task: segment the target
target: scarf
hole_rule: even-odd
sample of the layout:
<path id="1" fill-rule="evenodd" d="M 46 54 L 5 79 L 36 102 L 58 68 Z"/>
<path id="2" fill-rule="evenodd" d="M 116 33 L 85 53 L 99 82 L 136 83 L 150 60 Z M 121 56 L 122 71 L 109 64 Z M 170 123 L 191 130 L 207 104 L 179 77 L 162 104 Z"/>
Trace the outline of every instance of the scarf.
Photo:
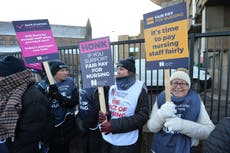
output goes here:
<path id="1" fill-rule="evenodd" d="M 30 83 L 34 82 L 34 79 L 32 78 L 32 74 L 30 70 L 25 70 L 20 72 L 7 76 L 0 81 L 0 138 L 11 138 L 13 142 L 14 141 L 15 133 L 15 131 L 20 112 L 22 108 L 22 97 L 27 88 L 27 87 Z"/>
<path id="2" fill-rule="evenodd" d="M 132 86 L 136 81 L 136 78 L 134 77 L 124 77 L 120 78 L 116 78 L 116 82 L 117 88 L 122 90 L 126 90 Z"/>
<path id="3" fill-rule="evenodd" d="M 174 134 L 167 133 L 162 130 L 161 131 L 155 134 L 154 135 L 152 142 L 152 150 L 153 150 L 157 153 L 190 153 L 191 142 L 191 138 L 183 134 L 178 133 Z M 199 116 L 200 112 L 200 107 L 201 103 L 200 96 L 194 91 L 190 89 L 188 93 L 185 97 L 181 97 L 179 98 L 172 95 L 171 96 L 171 100 L 176 104 L 177 108 L 177 114 L 181 114 L 180 115 L 182 119 L 190 120 L 196 122 Z M 165 102 L 165 93 L 163 90 L 157 97 L 157 102 L 159 109 Z"/>

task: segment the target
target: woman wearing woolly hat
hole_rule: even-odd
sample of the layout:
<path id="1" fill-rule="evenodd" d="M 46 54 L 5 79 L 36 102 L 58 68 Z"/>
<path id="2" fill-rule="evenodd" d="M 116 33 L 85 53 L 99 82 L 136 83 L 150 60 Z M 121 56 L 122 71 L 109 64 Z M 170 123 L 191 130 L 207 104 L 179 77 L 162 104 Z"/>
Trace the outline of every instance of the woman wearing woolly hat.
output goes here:
<path id="1" fill-rule="evenodd" d="M 53 76 L 55 84 L 51 85 L 49 83 L 47 77 L 44 77 L 37 85 L 37 86 L 41 91 L 47 95 L 51 109 L 51 111 L 53 114 L 55 118 L 55 126 L 53 138 L 49 144 L 49 153 L 69 153 L 69 146 L 71 141 L 75 135 L 77 130 L 75 126 L 75 112 L 76 106 L 79 102 L 79 96 L 78 89 L 75 84 L 73 80 L 69 75 L 68 66 L 63 62 L 59 60 L 54 60 L 49 62 L 50 71 Z"/>
<path id="2" fill-rule="evenodd" d="M 155 133 L 152 140 L 152 153 L 190 153 L 191 147 L 199 144 L 199 140 L 206 140 L 210 133 L 214 129 L 214 125 L 211 120 L 199 95 L 194 90 L 190 89 L 191 85 L 190 77 L 189 76 L 185 69 L 179 69 L 170 76 L 170 82 L 171 102 L 165 102 L 165 91 L 162 92 L 157 96 L 156 101 L 152 109 L 151 115 L 148 121 L 147 125 L 150 131 Z"/>
<path id="3" fill-rule="evenodd" d="M 122 60 L 118 63 L 117 68 L 116 83 L 110 87 L 108 92 L 105 92 L 106 101 L 108 104 L 107 113 L 99 112 L 99 122 L 101 123 L 100 130 L 102 134 L 103 140 L 102 149 L 101 153 L 140 153 L 140 147 L 141 141 L 142 129 L 144 125 L 148 119 L 149 101 L 146 87 L 143 82 L 140 81 L 135 78 L 135 62 L 133 58 L 127 58 L 129 59 Z M 108 119 L 106 122 L 106 118 Z"/>
<path id="4" fill-rule="evenodd" d="M 47 98 L 38 90 L 32 85 L 36 82 L 35 81 L 30 70 L 26 69 L 22 60 L 13 56 L 7 56 L 0 60 L 0 153 L 7 153 L 7 149 L 11 153 L 39 153 L 38 147 L 39 141 L 44 141 L 48 139 L 47 135 L 52 131 L 52 119 L 48 116 L 51 116 L 49 109 L 48 102 Z"/>

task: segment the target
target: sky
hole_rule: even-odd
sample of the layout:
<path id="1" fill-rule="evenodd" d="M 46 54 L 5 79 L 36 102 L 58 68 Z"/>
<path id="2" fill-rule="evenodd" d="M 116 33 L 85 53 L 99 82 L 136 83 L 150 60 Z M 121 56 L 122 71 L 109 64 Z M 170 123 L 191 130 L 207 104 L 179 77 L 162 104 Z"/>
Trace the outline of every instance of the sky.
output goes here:
<path id="1" fill-rule="evenodd" d="M 20 20 L 48 19 L 50 24 L 68 25 L 75 26 L 86 26 L 87 21 L 89 18 L 92 28 L 92 37 L 97 38 L 109 36 L 111 41 L 116 40 L 118 35 L 127 35 L 134 36 L 140 34 L 140 20 L 143 19 L 143 14 L 144 14 L 160 9 L 160 7 L 149 0 L 63 0 L 41 0 L 37 1 L 27 0 L 5 0 L 1 2 L 0 11 L 0 21 L 8 21 L 8 22 Z"/>

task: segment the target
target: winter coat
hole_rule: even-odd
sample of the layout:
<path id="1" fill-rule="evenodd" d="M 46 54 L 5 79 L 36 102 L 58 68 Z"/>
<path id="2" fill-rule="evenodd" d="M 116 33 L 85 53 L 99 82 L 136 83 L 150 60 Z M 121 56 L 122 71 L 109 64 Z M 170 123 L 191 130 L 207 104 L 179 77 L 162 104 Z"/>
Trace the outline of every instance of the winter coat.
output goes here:
<path id="1" fill-rule="evenodd" d="M 199 112 L 198 120 L 195 122 L 188 120 L 182 120 L 184 124 L 180 133 L 185 135 L 191 138 L 191 143 L 192 146 L 196 146 L 199 144 L 199 140 L 203 140 L 207 139 L 208 136 L 215 126 L 210 119 L 210 118 L 206 110 L 203 102 L 201 100 L 200 105 L 200 114 Z M 158 108 L 158 103 L 157 100 L 153 106 L 149 121 L 148 121 L 147 125 L 150 131 L 154 133 L 157 133 L 161 131 L 163 127 L 165 121 L 159 118 L 158 112 L 159 106 Z"/>
<path id="2" fill-rule="evenodd" d="M 230 117 L 225 117 L 217 124 L 215 128 L 211 133 L 206 141 L 204 145 L 204 153 L 229 153 L 230 151 Z"/>
<path id="3" fill-rule="evenodd" d="M 62 144 L 68 143 L 75 135 L 77 131 L 77 128 L 75 124 L 75 112 L 76 106 L 79 102 L 79 95 L 78 90 L 76 87 L 72 78 L 68 77 L 67 79 L 60 82 L 55 83 L 55 85 L 58 89 L 61 94 L 61 99 L 55 99 L 51 96 L 48 96 L 53 94 L 49 92 L 49 88 L 50 86 L 47 79 L 42 80 L 35 86 L 40 90 L 46 95 L 47 95 L 51 109 L 51 111 L 55 117 L 55 128 L 54 133 L 55 133 L 51 143 L 55 143 Z"/>
<path id="4" fill-rule="evenodd" d="M 82 152 L 85 153 L 101 153 L 101 147 L 102 137 L 98 127 L 98 122 L 99 104 L 94 98 L 95 92 L 98 89 L 96 88 L 87 88 L 85 89 L 81 89 L 80 92 L 79 111 L 77 119 L 76 117 L 76 122 L 80 130 L 82 135 L 84 135 L 80 138 L 81 140 L 82 146 Z"/>
<path id="5" fill-rule="evenodd" d="M 91 129 L 97 129 L 98 125 L 98 113 L 100 108 L 99 107 L 99 103 L 94 99 L 94 95 L 96 90 L 96 88 L 87 88 L 85 89 L 81 89 L 80 92 L 80 97 L 79 108 L 79 120 L 82 120 L 79 122 L 82 122 L 82 130 L 86 132 L 87 131 Z"/>
<path id="6" fill-rule="evenodd" d="M 49 107 L 47 98 L 42 94 L 39 90 L 32 86 L 30 86 L 25 92 L 22 98 L 22 110 L 21 110 L 19 119 L 17 123 L 15 140 L 13 142 L 10 138 L 7 141 L 8 148 L 10 153 L 38 153 L 38 145 L 39 141 L 43 141 L 44 142 L 49 141 L 50 137 L 51 137 L 54 125 L 54 119 L 52 115 Z"/>

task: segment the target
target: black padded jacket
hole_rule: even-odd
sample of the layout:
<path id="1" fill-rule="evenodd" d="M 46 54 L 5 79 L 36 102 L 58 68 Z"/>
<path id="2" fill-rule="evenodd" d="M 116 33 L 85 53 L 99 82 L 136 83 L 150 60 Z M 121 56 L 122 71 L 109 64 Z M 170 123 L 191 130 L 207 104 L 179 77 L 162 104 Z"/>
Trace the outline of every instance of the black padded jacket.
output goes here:
<path id="1" fill-rule="evenodd" d="M 203 153 L 230 153 L 230 117 L 225 117 L 217 124 L 215 128 L 210 134 L 204 145 L 204 149 Z"/>
<path id="2" fill-rule="evenodd" d="M 7 142 L 8 148 L 10 153 L 37 153 L 38 151 L 38 145 L 39 141 L 47 142 L 51 138 L 54 125 L 54 117 L 51 113 L 47 98 L 37 89 L 31 85 L 25 92 L 22 98 L 22 109 L 20 113 L 19 119 L 17 123 L 15 139 L 13 142 L 9 139 Z"/>

